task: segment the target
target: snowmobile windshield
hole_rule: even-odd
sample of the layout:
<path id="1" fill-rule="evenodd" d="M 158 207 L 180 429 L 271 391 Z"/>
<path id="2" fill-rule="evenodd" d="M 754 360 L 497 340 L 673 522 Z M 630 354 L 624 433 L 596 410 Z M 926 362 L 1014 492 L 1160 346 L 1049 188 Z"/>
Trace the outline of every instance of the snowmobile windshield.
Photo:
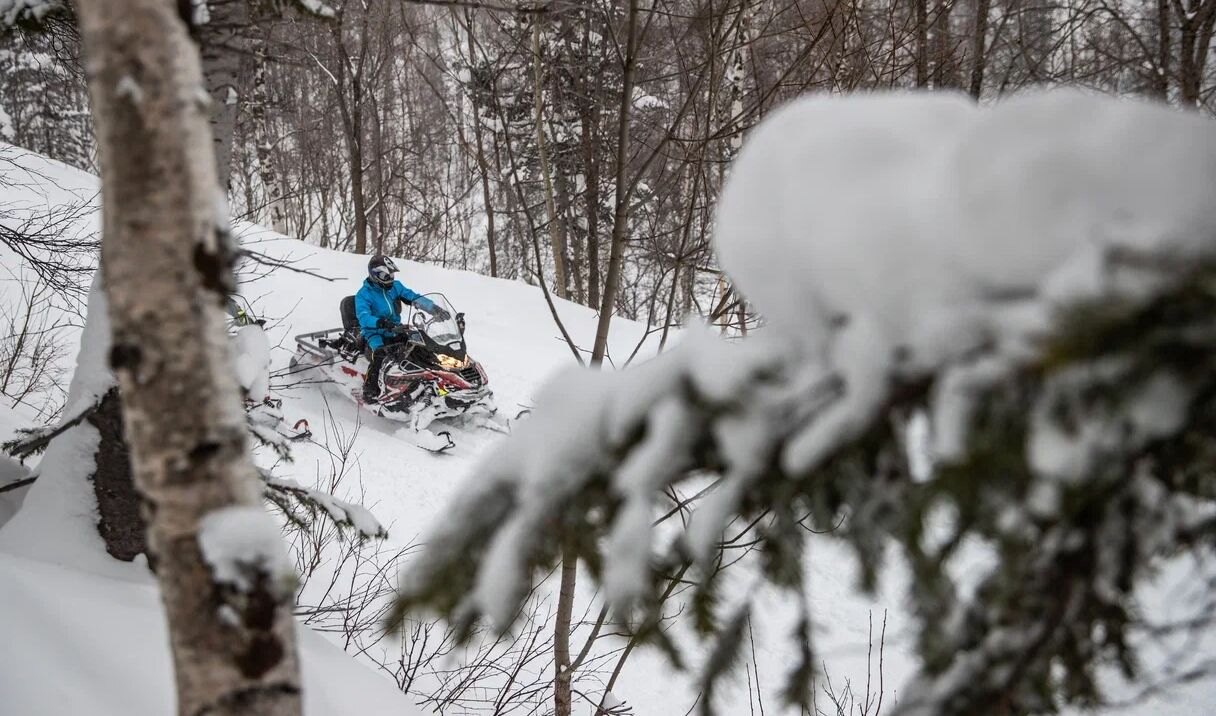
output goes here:
<path id="1" fill-rule="evenodd" d="M 458 354 L 463 354 L 464 350 L 463 339 L 456 318 L 456 311 L 442 294 L 433 293 L 424 295 L 438 310 L 434 313 L 413 305 L 409 319 L 409 325 L 423 332 L 429 340 Z"/>

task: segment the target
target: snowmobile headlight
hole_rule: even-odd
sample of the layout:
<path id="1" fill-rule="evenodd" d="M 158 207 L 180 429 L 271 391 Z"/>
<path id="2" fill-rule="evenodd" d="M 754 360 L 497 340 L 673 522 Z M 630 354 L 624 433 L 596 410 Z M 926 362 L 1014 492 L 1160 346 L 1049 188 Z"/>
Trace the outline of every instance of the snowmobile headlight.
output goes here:
<path id="1" fill-rule="evenodd" d="M 437 360 L 440 366 L 447 370 L 460 370 L 467 366 L 468 362 L 468 359 L 460 360 L 454 357 L 443 354 L 437 354 Z"/>

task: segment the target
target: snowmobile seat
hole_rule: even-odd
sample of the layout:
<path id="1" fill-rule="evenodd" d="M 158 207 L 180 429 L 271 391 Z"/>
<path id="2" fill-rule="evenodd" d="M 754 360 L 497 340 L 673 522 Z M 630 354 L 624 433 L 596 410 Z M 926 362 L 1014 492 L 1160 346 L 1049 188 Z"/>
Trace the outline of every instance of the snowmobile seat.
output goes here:
<path id="1" fill-rule="evenodd" d="M 355 303 L 355 297 L 352 295 L 343 298 L 340 303 L 340 312 L 343 329 L 349 333 L 358 331 L 358 326 Z"/>
<path id="2" fill-rule="evenodd" d="M 340 303 L 340 312 L 344 331 L 343 340 L 348 351 L 356 353 L 362 352 L 367 345 L 358 323 L 355 305 L 355 297 L 351 295 L 343 298 Z"/>

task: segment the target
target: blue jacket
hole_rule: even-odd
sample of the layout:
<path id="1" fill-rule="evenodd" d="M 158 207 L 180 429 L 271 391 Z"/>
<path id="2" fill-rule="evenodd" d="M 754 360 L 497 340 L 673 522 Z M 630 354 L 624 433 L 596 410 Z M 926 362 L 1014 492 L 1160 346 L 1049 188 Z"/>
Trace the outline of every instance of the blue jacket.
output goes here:
<path id="1" fill-rule="evenodd" d="M 393 333 L 377 327 L 379 320 L 385 317 L 395 324 L 400 323 L 400 313 L 399 302 L 414 304 L 426 311 L 433 311 L 436 307 L 431 301 L 396 281 L 387 289 L 365 280 L 355 297 L 356 316 L 362 333 L 372 350 L 379 349 Z"/>

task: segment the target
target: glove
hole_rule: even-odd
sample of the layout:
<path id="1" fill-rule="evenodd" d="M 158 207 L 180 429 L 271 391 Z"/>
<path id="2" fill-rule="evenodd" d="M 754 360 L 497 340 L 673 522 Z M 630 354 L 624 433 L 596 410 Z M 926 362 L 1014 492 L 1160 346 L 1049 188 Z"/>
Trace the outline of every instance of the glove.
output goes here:
<path id="1" fill-rule="evenodd" d="M 377 328 L 390 331 L 400 324 L 388 318 L 379 318 L 376 324 Z"/>
<path id="2" fill-rule="evenodd" d="M 436 319 L 440 321 L 446 321 L 452 316 L 449 312 L 444 309 L 440 307 L 436 307 L 432 312 Z"/>

